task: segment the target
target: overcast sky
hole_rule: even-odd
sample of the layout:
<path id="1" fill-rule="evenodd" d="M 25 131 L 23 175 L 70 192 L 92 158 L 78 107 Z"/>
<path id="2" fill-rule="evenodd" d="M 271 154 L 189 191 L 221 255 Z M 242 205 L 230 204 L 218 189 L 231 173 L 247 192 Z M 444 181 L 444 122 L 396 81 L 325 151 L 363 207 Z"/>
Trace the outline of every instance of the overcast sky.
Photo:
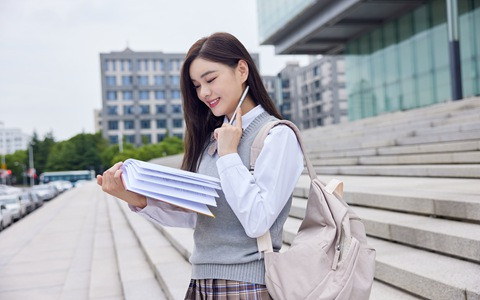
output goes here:
<path id="1" fill-rule="evenodd" d="M 49 131 L 53 131 L 56 140 L 65 140 L 81 132 L 94 133 L 93 110 L 101 107 L 101 97 L 99 53 L 124 50 L 128 42 L 130 48 L 135 51 L 185 52 L 196 40 L 217 31 L 225 31 L 234 34 L 249 50 L 260 54 L 260 67 L 262 75 L 274 75 L 284 67 L 286 61 L 299 60 L 304 65 L 308 59 L 303 56 L 275 56 L 273 46 L 259 46 L 256 0 L 231 1 L 225 0 L 214 0 L 190 1 L 138 0 L 132 1 L 96 0 L 0 0 L 0 121 L 8 128 L 20 128 L 24 133 L 32 134 L 35 129 L 41 138 Z"/>

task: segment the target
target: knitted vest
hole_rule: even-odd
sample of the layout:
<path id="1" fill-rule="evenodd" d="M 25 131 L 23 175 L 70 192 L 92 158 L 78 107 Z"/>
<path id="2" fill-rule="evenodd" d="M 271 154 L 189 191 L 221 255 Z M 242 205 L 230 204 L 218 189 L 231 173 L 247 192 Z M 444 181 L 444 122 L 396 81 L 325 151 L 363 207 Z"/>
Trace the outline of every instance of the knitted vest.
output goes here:
<path id="1" fill-rule="evenodd" d="M 194 248 L 190 261 L 192 265 L 192 279 L 220 279 L 233 280 L 261 284 L 265 284 L 265 271 L 263 257 L 258 251 L 256 239 L 247 236 L 244 229 L 226 200 L 224 193 L 220 191 L 217 200 L 217 207 L 209 207 L 216 218 L 198 215 L 194 236 Z M 254 138 L 265 123 L 277 119 L 266 112 L 263 112 L 253 120 L 251 124 L 244 130 L 238 148 L 238 153 L 244 165 L 248 168 L 250 167 L 250 151 Z M 287 218 L 291 205 L 292 197 L 291 194 L 289 200 L 270 229 L 274 250 L 278 251 L 282 245 L 282 236 L 283 226 Z M 212 157 L 205 150 L 199 166 L 198 173 L 213 176 L 219 178 L 216 162 L 219 157 L 217 151 Z"/>

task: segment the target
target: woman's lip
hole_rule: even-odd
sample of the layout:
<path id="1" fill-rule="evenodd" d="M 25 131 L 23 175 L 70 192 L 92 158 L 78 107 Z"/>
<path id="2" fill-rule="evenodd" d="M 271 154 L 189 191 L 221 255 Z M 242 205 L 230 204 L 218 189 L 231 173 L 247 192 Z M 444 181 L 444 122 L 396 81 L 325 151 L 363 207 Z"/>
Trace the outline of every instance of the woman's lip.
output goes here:
<path id="1" fill-rule="evenodd" d="M 208 101 L 206 102 L 209 104 L 210 108 L 213 108 L 214 107 L 219 103 L 220 99 L 221 98 L 216 98 L 216 99 Z"/>

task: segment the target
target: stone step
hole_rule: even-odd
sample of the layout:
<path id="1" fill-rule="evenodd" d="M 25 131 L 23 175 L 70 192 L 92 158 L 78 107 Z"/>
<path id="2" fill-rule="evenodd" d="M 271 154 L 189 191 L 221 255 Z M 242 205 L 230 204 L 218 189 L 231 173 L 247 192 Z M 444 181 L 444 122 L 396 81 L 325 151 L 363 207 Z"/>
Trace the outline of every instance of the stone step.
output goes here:
<path id="1" fill-rule="evenodd" d="M 106 201 L 106 197 L 100 197 L 97 209 L 97 213 L 95 225 L 95 233 L 93 247 L 93 253 L 91 263 L 91 267 L 90 286 L 88 298 L 91 299 L 100 299 L 104 298 L 121 299 L 124 297 L 120 280 L 118 267 L 116 259 L 115 250 L 112 233 L 110 228 L 109 219 Z"/>
<path id="2" fill-rule="evenodd" d="M 348 175 L 371 176 L 395 176 L 418 177 L 436 177 L 459 178 L 480 178 L 480 164 L 466 164 L 464 165 L 387 165 L 365 166 L 315 166 L 316 174 Z"/>
<path id="3" fill-rule="evenodd" d="M 334 158 L 369 157 L 376 156 L 395 155 L 418 154 L 448 153 L 453 152 L 467 152 L 480 150 L 480 141 L 461 141 L 459 142 L 445 142 L 425 144 L 416 145 L 394 146 L 374 148 L 354 149 L 339 151 L 334 151 L 321 149 L 317 150 L 309 150 L 308 155 L 311 160 L 316 160 Z"/>
<path id="4" fill-rule="evenodd" d="M 452 124 L 439 124 L 436 126 L 429 128 L 423 128 L 417 129 L 413 131 L 414 136 L 421 136 L 435 134 L 456 133 L 463 132 L 467 132 L 476 130 L 480 130 L 480 115 L 478 115 L 474 121 L 466 122 L 463 118 L 462 120 Z"/>
<path id="5" fill-rule="evenodd" d="M 478 299 L 480 296 L 480 264 L 458 259 L 439 254 L 417 249 L 407 246 L 385 241 L 372 237 L 368 237 L 368 241 L 369 245 L 376 249 L 376 267 L 375 278 L 379 280 L 414 294 L 430 299 Z M 292 243 L 300 225 L 301 219 L 288 218 L 285 224 L 284 230 L 284 241 L 288 243 Z"/>
<path id="6" fill-rule="evenodd" d="M 410 300 L 423 299 L 413 295 L 377 280 L 374 280 L 372 287 L 371 293 L 369 299 L 372 300 Z"/>
<path id="7" fill-rule="evenodd" d="M 375 278 L 382 281 L 399 288 L 428 299 L 450 300 L 451 299 L 480 299 L 480 264 L 469 262 L 446 256 L 398 244 L 393 243 L 370 237 L 367 242 L 376 249 L 376 267 Z"/>
<path id="8" fill-rule="evenodd" d="M 425 154 L 416 154 L 400 155 L 378 156 L 354 157 L 319 159 L 313 159 L 312 164 L 316 166 L 341 166 L 364 165 L 398 165 L 429 164 L 465 164 L 480 163 L 480 151 L 470 151 L 466 152 L 441 153 Z"/>
<path id="9" fill-rule="evenodd" d="M 419 164 L 476 164 L 480 163 L 480 151 L 468 151 L 466 152 L 438 153 L 430 154 L 417 154 L 401 155 L 383 156 L 361 157 L 358 158 L 358 164 L 363 165 L 385 165 L 383 164 L 392 165 Z"/>
<path id="10" fill-rule="evenodd" d="M 307 149 L 308 157 L 312 160 L 318 159 L 339 158 L 357 157 L 362 156 L 360 157 L 367 156 L 374 156 L 378 154 L 376 148 L 356 149 L 347 150 L 341 151 L 336 151 L 332 152 L 331 150 L 324 150 L 319 147 L 319 150 Z"/>
<path id="11" fill-rule="evenodd" d="M 437 252 L 446 254 L 473 261 L 480 262 L 480 224 L 475 224 L 455 221 L 388 211 L 362 207 L 352 207 L 354 211 L 363 221 L 367 234 L 373 236 Z M 307 201 L 300 198 L 294 198 L 290 215 L 291 217 L 302 219 L 304 218 Z M 300 225 L 294 219 L 292 224 Z"/>
<path id="12" fill-rule="evenodd" d="M 113 197 L 107 195 L 107 201 L 110 220 L 110 224 L 114 239 L 117 262 L 125 300 L 162 299 L 166 298 L 158 282 L 155 277 L 153 270 L 150 266 L 134 233 L 125 218 L 119 207 L 120 203 Z"/>
<path id="13" fill-rule="evenodd" d="M 451 133 L 443 133 L 427 135 L 422 136 L 404 137 L 396 137 L 395 142 L 396 145 L 407 145 L 422 144 L 438 142 L 464 141 L 469 140 L 476 140 L 476 141 L 480 140 L 480 130 L 474 130 L 470 131 Z"/>
<path id="14" fill-rule="evenodd" d="M 430 216 L 436 216 L 451 219 L 480 222 L 480 180 L 472 179 L 426 178 L 391 177 L 341 176 L 337 179 L 344 181 L 344 200 L 351 205 L 370 207 Z M 294 196 L 300 198 L 308 198 L 310 180 L 307 175 L 302 175 L 294 190 Z M 318 176 L 323 182 L 327 182 L 332 178 L 327 176 Z"/>
<path id="15" fill-rule="evenodd" d="M 377 151 L 378 155 L 388 155 L 405 154 L 428 153 L 451 152 L 457 152 L 476 151 L 480 150 L 480 141 L 474 141 L 443 142 L 415 145 L 384 147 L 378 148 Z"/>
<path id="16" fill-rule="evenodd" d="M 150 265 L 154 270 L 157 279 L 167 299 L 171 300 L 184 299 L 190 281 L 191 273 L 191 267 L 189 263 L 155 227 L 153 223 L 132 212 L 125 203 L 120 202 L 122 210 L 130 226 L 134 232 Z"/>

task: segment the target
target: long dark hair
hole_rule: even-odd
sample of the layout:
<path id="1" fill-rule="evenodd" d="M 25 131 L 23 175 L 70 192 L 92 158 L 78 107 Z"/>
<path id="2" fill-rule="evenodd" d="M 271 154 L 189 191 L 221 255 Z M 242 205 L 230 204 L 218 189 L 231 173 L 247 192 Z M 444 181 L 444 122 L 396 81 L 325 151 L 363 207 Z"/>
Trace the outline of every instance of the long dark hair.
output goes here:
<path id="1" fill-rule="evenodd" d="M 240 59 L 246 61 L 249 69 L 249 73 L 246 84 L 250 86 L 249 94 L 254 102 L 261 105 L 270 114 L 280 119 L 283 119 L 270 98 L 264 86 L 261 78 L 253 60 L 248 52 L 238 39 L 228 33 L 219 32 L 201 39 L 194 43 L 189 50 L 183 63 L 181 71 L 181 80 L 180 84 L 183 98 L 183 103 L 184 119 L 186 123 L 185 147 L 185 151 L 182 165 L 182 169 L 195 172 L 198 166 L 198 161 L 214 129 L 222 125 L 224 118 L 223 116 L 217 117 L 212 114 L 210 110 L 198 97 L 192 82 L 189 71 L 191 63 L 197 58 L 201 58 L 212 62 L 221 63 L 235 69 Z"/>

